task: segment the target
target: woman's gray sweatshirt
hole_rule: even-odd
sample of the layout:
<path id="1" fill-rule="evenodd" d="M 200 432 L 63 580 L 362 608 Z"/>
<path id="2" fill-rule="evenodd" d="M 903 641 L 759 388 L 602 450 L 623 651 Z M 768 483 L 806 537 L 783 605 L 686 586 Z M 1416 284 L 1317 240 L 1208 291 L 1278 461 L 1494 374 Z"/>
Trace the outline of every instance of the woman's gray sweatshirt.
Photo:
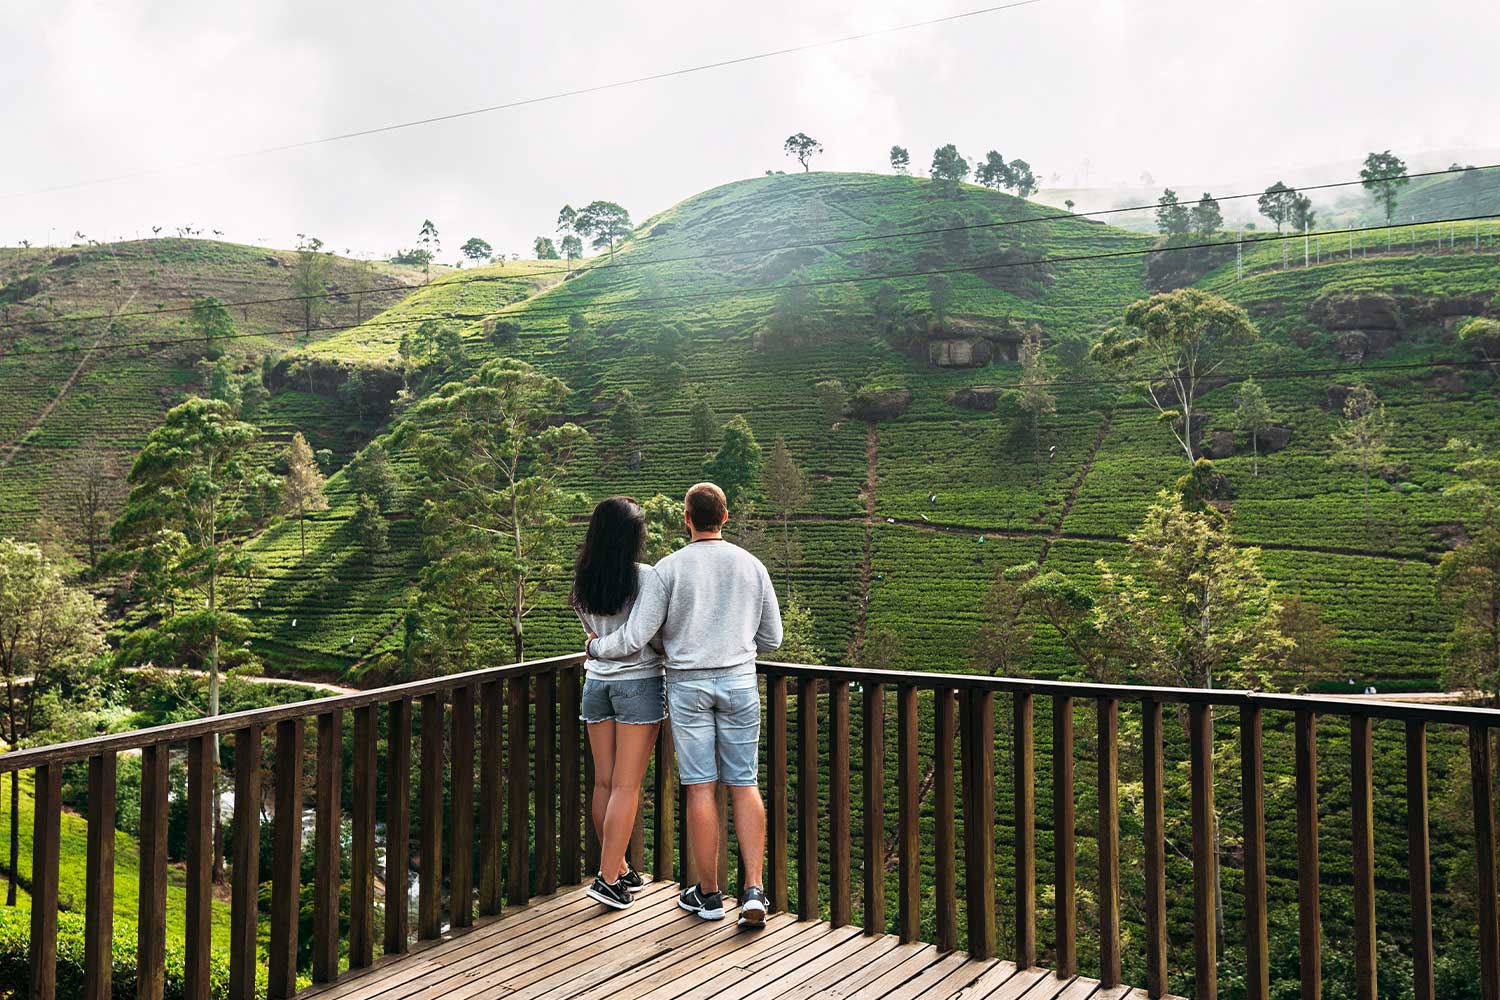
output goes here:
<path id="1" fill-rule="evenodd" d="M 650 638 L 637 649 L 608 658 L 589 657 L 585 663 L 586 676 L 600 680 L 631 680 L 663 676 L 664 656 L 649 644 Z M 622 609 L 611 615 L 600 615 L 586 611 L 574 605 L 575 612 L 587 630 L 598 636 L 610 635 L 624 627 L 629 618 L 633 605 L 640 602 L 639 592 L 634 601 L 628 601 Z M 637 564 L 638 584 L 640 593 L 655 582 L 655 575 L 651 566 Z"/>
<path id="2" fill-rule="evenodd" d="M 696 541 L 661 560 L 644 580 L 626 624 L 608 633 L 596 630 L 599 638 L 589 643 L 589 656 L 612 660 L 632 655 L 657 636 L 665 650 L 667 669 L 674 671 L 708 670 L 753 674 L 758 653 L 775 650 L 782 642 L 782 624 L 777 596 L 763 563 L 749 552 L 722 539 Z"/>

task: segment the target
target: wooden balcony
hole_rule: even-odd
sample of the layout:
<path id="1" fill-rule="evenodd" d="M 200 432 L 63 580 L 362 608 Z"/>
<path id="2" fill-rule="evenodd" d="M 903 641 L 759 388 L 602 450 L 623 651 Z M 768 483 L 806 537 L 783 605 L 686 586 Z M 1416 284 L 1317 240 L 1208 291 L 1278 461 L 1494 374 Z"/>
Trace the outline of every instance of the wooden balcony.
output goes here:
<path id="1" fill-rule="evenodd" d="M 104 1000 L 112 996 L 116 758 L 142 754 L 136 991 L 141 1000 L 159 1000 L 167 990 L 169 769 L 186 762 L 186 895 L 181 959 L 182 993 L 193 1000 L 213 995 L 214 742 L 232 752 L 233 815 L 227 824 L 230 919 L 227 996 L 289 998 L 310 975 L 310 995 L 366 1000 L 424 997 L 1025 997 L 1217 996 L 1221 962 L 1214 918 L 1219 856 L 1214 847 L 1216 730 L 1235 729 L 1242 820 L 1235 971 L 1252 999 L 1270 995 L 1263 716 L 1289 720 L 1294 736 L 1296 910 L 1302 997 L 1322 994 L 1319 826 L 1335 821 L 1349 828 L 1355 994 L 1377 997 L 1374 724 L 1398 725 L 1404 736 L 1409 940 L 1416 998 L 1434 996 L 1427 767 L 1429 725 L 1467 740 L 1482 997 L 1500 1000 L 1500 933 L 1490 731 L 1500 728 L 1500 711 L 1443 706 L 765 663 L 764 779 L 770 822 L 766 887 L 776 914 L 759 934 L 697 919 L 675 908 L 673 880 L 688 881 L 669 733 L 658 742 L 631 854 L 656 879 L 629 911 L 602 912 L 575 888 L 598 849 L 585 822 L 589 764 L 578 714 L 581 658 L 571 655 L 0 756 L 0 772 L 35 770 L 30 970 L 23 996 L 52 1000 L 57 990 L 58 876 L 64 768 L 87 767 L 88 891 L 83 907 L 83 997 Z M 1167 760 L 1186 768 L 1191 866 L 1191 932 L 1168 927 Z M 1141 893 L 1121 901 L 1121 732 L 1130 733 L 1142 791 Z M 1319 819 L 1319 717 L 1339 717 L 1349 763 L 1349 815 Z M 1143 972 L 1138 992 L 1122 982 L 1122 903 L 1143 917 L 1128 960 Z M 269 914 L 261 913 L 262 806 L 271 805 Z M 1038 805 L 1036 714 L 1048 720 L 1050 766 Z M 309 796 L 313 855 L 311 897 L 304 906 L 301 859 Z M 719 877 L 731 888 L 732 841 L 720 844 Z M 1089 841 L 1091 884 L 1078 884 L 1082 840 Z M 997 757 L 1010 793 L 997 805 Z M 1079 897 L 1087 897 L 1090 926 L 1079 928 Z M 299 962 L 302 935 L 310 937 L 310 961 Z M 1074 739 L 1079 712 L 1094 726 Z"/>

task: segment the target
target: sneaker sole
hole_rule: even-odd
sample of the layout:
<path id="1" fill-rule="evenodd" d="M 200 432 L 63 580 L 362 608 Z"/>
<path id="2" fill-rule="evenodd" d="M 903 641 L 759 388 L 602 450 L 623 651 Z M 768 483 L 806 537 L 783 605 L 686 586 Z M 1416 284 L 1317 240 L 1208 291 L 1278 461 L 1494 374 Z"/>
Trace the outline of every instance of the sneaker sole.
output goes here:
<path id="1" fill-rule="evenodd" d="M 678 903 L 679 907 L 685 911 L 696 915 L 705 920 L 720 920 L 725 916 L 725 912 L 722 907 L 717 909 L 697 908 L 691 906 L 685 903 L 679 898 Z"/>
<path id="2" fill-rule="evenodd" d="M 586 890 L 586 895 L 595 900 L 609 907 L 616 909 L 624 909 L 630 907 L 630 902 L 622 902 L 612 898 L 602 893 L 597 893 L 593 888 Z"/>
<path id="3" fill-rule="evenodd" d="M 762 908 L 742 909 L 738 922 L 738 926 L 759 928 L 765 926 L 766 914 Z"/>

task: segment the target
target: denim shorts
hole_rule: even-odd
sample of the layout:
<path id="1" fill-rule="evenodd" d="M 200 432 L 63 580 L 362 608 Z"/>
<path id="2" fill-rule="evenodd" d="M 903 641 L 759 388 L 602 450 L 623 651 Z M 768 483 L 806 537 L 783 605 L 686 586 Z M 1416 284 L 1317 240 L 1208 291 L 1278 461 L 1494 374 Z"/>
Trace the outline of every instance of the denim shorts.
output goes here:
<path id="1" fill-rule="evenodd" d="M 610 721 L 628 724 L 652 724 L 661 722 L 666 716 L 666 705 L 662 676 L 645 678 L 617 680 L 586 678 L 581 698 L 581 720 L 589 724 Z"/>
<path id="2" fill-rule="evenodd" d="M 692 676 L 692 672 L 681 672 L 675 675 L 669 672 L 666 688 L 680 783 L 687 785 L 718 781 L 731 786 L 752 786 L 757 784 L 758 752 L 761 717 L 760 699 L 756 676 L 752 674 Z"/>

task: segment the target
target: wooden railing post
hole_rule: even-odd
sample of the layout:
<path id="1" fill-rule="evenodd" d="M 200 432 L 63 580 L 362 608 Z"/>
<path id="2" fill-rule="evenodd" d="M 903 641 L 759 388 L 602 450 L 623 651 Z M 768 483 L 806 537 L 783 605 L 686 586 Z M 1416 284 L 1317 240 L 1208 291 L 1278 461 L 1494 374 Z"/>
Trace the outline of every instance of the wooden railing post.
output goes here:
<path id="1" fill-rule="evenodd" d="M 939 951 L 953 951 L 958 944 L 956 874 L 956 812 L 954 798 L 954 763 L 956 746 L 955 695 L 952 690 L 940 688 L 934 691 L 933 704 L 934 723 L 933 780 L 934 863 L 937 945 Z"/>
<path id="2" fill-rule="evenodd" d="M 188 790 L 188 822 L 184 943 L 185 951 L 184 992 L 187 1000 L 209 1000 L 212 939 L 212 892 L 214 748 L 212 736 L 197 736 L 189 740 L 187 752 Z"/>
<path id="3" fill-rule="evenodd" d="M 258 960 L 258 938 L 260 813 L 262 804 L 262 727 L 252 726 L 236 731 L 234 739 L 234 808 L 231 828 L 233 837 L 229 1000 L 255 1000 Z"/>
<path id="4" fill-rule="evenodd" d="M 376 706 L 369 705 L 355 708 L 352 773 L 352 831 L 350 855 L 350 903 L 349 962 L 352 969 L 367 968 L 374 962 L 374 896 L 377 804 L 376 785 L 378 738 Z"/>
<path id="5" fill-rule="evenodd" d="M 771 908 L 777 912 L 785 912 L 789 905 L 788 841 L 787 830 L 789 819 L 787 784 L 787 682 L 785 676 L 772 674 L 767 679 L 767 754 L 768 758 L 767 777 L 770 834 L 768 841 L 769 892 Z M 690 872 L 691 866 L 685 851 L 683 867 Z M 684 817 L 684 834 L 687 825 Z"/>
<path id="6" fill-rule="evenodd" d="M 388 703 L 386 832 L 387 836 L 385 891 L 384 952 L 388 954 L 405 954 L 409 948 L 410 793 L 412 717 L 411 698 L 401 698 Z"/>
<path id="7" fill-rule="evenodd" d="M 962 766 L 962 787 L 965 847 L 964 878 L 969 953 L 976 959 L 992 959 L 996 951 L 994 828 L 994 781 L 993 777 L 994 733 L 993 692 L 971 689 L 963 694 L 960 723 Z"/>
<path id="8" fill-rule="evenodd" d="M 817 680 L 812 678 L 804 678 L 799 682 L 797 700 L 798 722 L 798 918 L 804 920 L 817 920 L 820 916 L 819 887 L 818 746 Z"/>
<path id="9" fill-rule="evenodd" d="M 653 795 L 655 806 L 654 821 L 654 853 L 652 873 L 655 880 L 672 880 L 676 874 L 674 855 L 676 836 L 676 823 L 675 808 L 677 799 L 671 725 L 670 719 L 663 721 L 659 729 L 655 751 L 655 769 Z"/>
<path id="10" fill-rule="evenodd" d="M 453 690 L 451 713 L 451 803 L 450 918 L 453 928 L 472 927 L 474 907 L 474 761 L 475 757 L 474 728 L 475 689 L 473 685 L 464 685 Z"/>
<path id="11" fill-rule="evenodd" d="M 34 775 L 30 957 L 31 1000 L 55 1000 L 57 985 L 56 960 L 60 851 L 61 795 L 62 764 L 52 763 L 36 767 Z"/>
<path id="12" fill-rule="evenodd" d="M 304 723 L 300 718 L 278 723 L 276 731 L 275 793 L 275 854 L 272 860 L 272 898 L 268 995 L 274 1000 L 291 997 L 296 990 L 301 883 L 300 879 L 304 796 L 303 779 Z"/>
<path id="13" fill-rule="evenodd" d="M 1100 982 L 1103 987 L 1110 988 L 1120 985 L 1121 970 L 1119 913 L 1120 907 L 1118 792 L 1118 701 L 1111 698 L 1097 699 L 1098 777 L 1098 826 L 1100 941 Z"/>
<path id="14" fill-rule="evenodd" d="M 315 864 L 312 979 L 316 983 L 332 983 L 338 978 L 340 943 L 339 923 L 342 801 L 343 712 L 333 711 L 320 714 L 317 718 L 317 742 L 314 845 Z"/>
<path id="15" fill-rule="evenodd" d="M 1295 715 L 1295 764 L 1297 839 L 1300 992 L 1301 1000 L 1321 1000 L 1321 922 L 1316 716 L 1312 711 L 1298 711 Z"/>
<path id="16" fill-rule="evenodd" d="M 864 884 L 862 905 L 863 928 L 866 935 L 884 934 L 886 930 L 886 916 L 884 770 L 885 747 L 884 732 L 884 712 L 885 688 L 883 684 L 866 684 L 862 690 L 863 790 L 862 843 Z"/>
<path id="17" fill-rule="evenodd" d="M 1193 928 L 1195 959 L 1195 999 L 1212 1000 L 1217 996 L 1217 941 L 1216 908 L 1217 871 L 1213 769 L 1214 738 L 1212 704 L 1197 702 L 1189 706 L 1189 726 L 1191 779 L 1191 818 L 1193 857 Z"/>
<path id="18" fill-rule="evenodd" d="M 537 675 L 535 680 L 536 728 L 533 750 L 535 757 L 535 820 L 536 842 L 534 866 L 537 892 L 544 895 L 555 892 L 558 884 L 557 829 L 556 676 L 549 671 Z M 638 854 L 633 861 L 637 868 L 643 867 Z M 643 818 L 642 810 L 637 809 L 637 823 Z"/>
<path id="19" fill-rule="evenodd" d="M 112 751 L 90 757 L 86 875 L 85 946 L 84 951 L 84 1000 L 110 1000 L 112 993 L 112 975 L 115 862 L 116 756 Z"/>
<path id="20" fill-rule="evenodd" d="M 919 940 L 921 910 L 919 804 L 919 785 L 917 688 L 903 684 L 898 690 L 897 782 L 898 786 L 898 934 L 903 943 Z"/>
<path id="21" fill-rule="evenodd" d="M 1356 714 L 1350 717 L 1351 743 L 1351 816 L 1352 820 L 1355 984 L 1357 1000 L 1377 1000 L 1376 914 L 1375 910 L 1372 721 L 1369 716 Z"/>
<path id="22" fill-rule="evenodd" d="M 502 910 L 503 880 L 502 829 L 503 825 L 502 790 L 503 696 L 500 681 L 489 681 L 480 685 L 480 703 L 479 766 L 480 824 L 479 915 L 484 916 L 498 915 Z"/>
<path id="23" fill-rule="evenodd" d="M 170 749 L 167 743 L 152 743 L 143 748 L 142 761 L 138 899 L 137 954 L 137 1000 L 162 1000 L 165 988 L 167 841 Z"/>
<path id="24" fill-rule="evenodd" d="M 1435 987 L 1431 892 L 1427 768 L 1426 724 L 1419 719 L 1406 723 L 1406 771 L 1409 893 L 1411 909 L 1414 1000 L 1435 1000 Z"/>
<path id="25" fill-rule="evenodd" d="M 418 876 L 418 940 L 434 940 L 442 935 L 442 873 L 443 817 L 445 781 L 444 738 L 444 711 L 442 695 L 438 692 L 423 696 L 421 703 L 421 778 L 420 797 L 421 817 L 419 833 L 420 866 Z"/>
<path id="26" fill-rule="evenodd" d="M 1270 991 L 1266 867 L 1263 743 L 1261 709 L 1252 702 L 1241 706 L 1240 717 L 1246 950 L 1246 987 L 1248 1000 L 1269 1000 Z"/>
<path id="27" fill-rule="evenodd" d="M 507 701 L 508 807 L 507 828 L 508 846 L 506 896 L 510 905 L 522 905 L 530 899 L 530 853 L 529 722 L 530 694 L 529 678 L 523 676 L 509 679 Z"/>
<path id="28" fill-rule="evenodd" d="M 851 862 L 850 722 L 849 685 L 848 681 L 834 681 L 830 686 L 830 727 L 829 750 L 830 773 L 829 814 L 830 867 L 830 922 L 835 927 L 846 926 L 852 919 Z"/>
<path id="29" fill-rule="evenodd" d="M 1053 832 L 1055 923 L 1055 971 L 1060 978 L 1071 978 L 1077 974 L 1076 945 L 1076 877 L 1073 698 L 1058 695 L 1053 700 Z"/>
<path id="30" fill-rule="evenodd" d="M 1481 725 L 1469 726 L 1468 736 L 1471 765 L 1471 782 L 1476 840 L 1477 880 L 1477 893 L 1479 900 L 1479 925 L 1478 930 L 1483 1000 L 1497 1000 L 1500 996 L 1500 912 L 1500 905 L 1497 901 L 1497 855 L 1493 789 L 1493 758 L 1489 743 L 1490 729 Z"/>
<path id="31" fill-rule="evenodd" d="M 583 750 L 580 715 L 581 694 L 578 668 L 570 668 L 561 672 L 558 683 L 560 726 L 560 848 L 560 880 L 566 884 L 577 884 L 582 878 L 581 826 L 580 755 Z M 661 808 L 659 799 L 656 808 Z"/>
<path id="32" fill-rule="evenodd" d="M 1024 970 L 1035 966 L 1037 957 L 1036 934 L 1036 886 L 1034 737 L 1033 696 L 1028 692 L 1017 692 L 1013 702 L 1013 760 L 1014 784 L 1016 892 L 1015 959 L 1017 966 Z"/>
<path id="33" fill-rule="evenodd" d="M 1144 840 L 1146 954 L 1147 995 L 1154 1000 L 1165 996 L 1168 988 L 1167 957 L 1167 918 L 1165 866 L 1163 709 L 1160 701 L 1149 699 L 1142 702 L 1143 732 Z"/>

